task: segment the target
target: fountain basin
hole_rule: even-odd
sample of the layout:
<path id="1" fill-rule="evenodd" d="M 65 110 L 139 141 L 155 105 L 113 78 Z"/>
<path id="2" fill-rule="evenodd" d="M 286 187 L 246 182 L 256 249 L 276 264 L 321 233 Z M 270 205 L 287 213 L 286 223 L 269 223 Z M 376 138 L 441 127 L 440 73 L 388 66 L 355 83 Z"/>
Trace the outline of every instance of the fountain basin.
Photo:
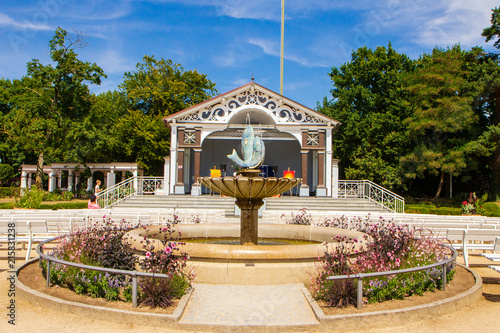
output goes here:
<path id="1" fill-rule="evenodd" d="M 261 199 L 274 196 L 288 191 L 300 184 L 302 178 L 278 178 L 272 177 L 268 178 L 258 177 L 250 177 L 243 176 L 239 177 L 200 177 L 199 180 L 201 184 L 212 190 L 227 196 L 238 198 L 257 199 Z M 259 170 L 256 170 L 258 175 Z"/>
<path id="2" fill-rule="evenodd" d="M 331 239 L 336 236 L 346 237 L 359 240 L 355 250 L 362 251 L 367 243 L 364 233 L 352 230 L 313 226 L 272 224 L 259 224 L 259 237 L 266 238 L 293 239 L 318 242 L 318 244 L 298 245 L 229 245 L 194 243 L 187 243 L 182 246 L 182 251 L 187 252 L 190 258 L 187 262 L 189 269 L 194 269 L 196 283 L 227 284 L 257 284 L 262 285 L 296 283 L 310 284 L 310 273 L 315 272 L 318 258 L 323 256 L 327 248 L 329 252 L 341 244 Z M 182 234 L 182 238 L 216 238 L 239 237 L 240 224 L 176 224 L 173 236 L 177 237 L 179 230 Z M 162 249 L 163 245 L 160 240 L 155 239 L 163 226 L 147 226 L 149 227 L 135 229 L 125 234 L 123 240 L 130 248 L 142 253 L 142 249 L 144 238 L 148 238 L 154 244 L 156 249 Z M 326 241 L 326 245 L 320 244 Z"/>

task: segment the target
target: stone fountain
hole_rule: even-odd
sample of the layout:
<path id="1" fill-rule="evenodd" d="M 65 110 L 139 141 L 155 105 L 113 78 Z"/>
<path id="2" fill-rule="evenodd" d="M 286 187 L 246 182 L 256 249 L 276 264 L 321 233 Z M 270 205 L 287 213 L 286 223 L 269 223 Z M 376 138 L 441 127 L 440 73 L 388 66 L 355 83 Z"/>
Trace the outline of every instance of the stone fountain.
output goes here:
<path id="1" fill-rule="evenodd" d="M 235 164 L 237 171 L 235 177 L 200 177 L 199 182 L 211 190 L 236 199 L 236 205 L 241 209 L 240 228 L 240 245 L 250 244 L 258 245 L 258 210 L 263 204 L 263 199 L 281 194 L 290 190 L 301 183 L 301 178 L 267 178 L 259 177 L 260 171 L 258 168 L 263 162 L 265 154 L 265 147 L 261 137 L 256 136 L 252 126 L 248 124 L 243 134 L 242 143 L 242 153 L 243 159 L 239 157 L 235 150 L 228 156 Z"/>
<path id="2" fill-rule="evenodd" d="M 182 240 L 186 242 L 182 250 L 189 254 L 188 267 L 196 272 L 196 281 L 200 283 L 223 284 L 268 284 L 310 283 L 310 273 L 316 269 L 317 259 L 341 244 L 335 240 L 338 236 L 357 240 L 357 245 L 352 251 L 352 256 L 363 249 L 366 243 L 365 234 L 357 231 L 310 225 L 262 224 L 259 232 L 258 217 L 258 209 L 262 206 L 264 198 L 275 196 L 290 190 L 301 183 L 301 178 L 260 178 L 258 168 L 264 160 L 265 148 L 261 138 L 255 135 L 251 125 L 247 125 L 242 138 L 242 159 L 235 151 L 227 157 L 236 163 L 237 173 L 234 177 L 200 177 L 199 182 L 214 191 L 236 199 L 236 204 L 241 210 L 240 224 L 226 223 L 177 224 L 171 237 L 178 238 L 182 233 Z M 155 248 L 161 251 L 164 247 L 160 238 L 163 225 L 137 228 L 127 233 L 122 240 L 130 249 L 140 254 L 144 252 L 143 241 L 147 238 Z M 198 243 L 190 240 L 237 238 L 239 235 L 240 245 L 222 243 Z M 258 245 L 258 236 L 266 240 L 281 240 L 292 241 L 284 245 Z M 302 241 L 306 244 L 297 244 L 296 241 Z"/>

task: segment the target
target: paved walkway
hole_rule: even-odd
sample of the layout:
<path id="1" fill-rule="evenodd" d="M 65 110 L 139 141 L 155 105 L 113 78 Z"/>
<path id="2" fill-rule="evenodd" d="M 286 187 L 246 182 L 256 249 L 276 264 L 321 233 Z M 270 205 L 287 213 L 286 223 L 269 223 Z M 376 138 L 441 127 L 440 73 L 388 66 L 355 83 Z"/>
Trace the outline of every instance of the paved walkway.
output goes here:
<path id="1" fill-rule="evenodd" d="M 187 324 L 220 325 L 248 326 L 313 325 L 319 324 L 301 290 L 301 285 L 295 284 L 268 286 L 249 286 L 227 285 L 196 284 L 195 288 L 180 323 Z"/>

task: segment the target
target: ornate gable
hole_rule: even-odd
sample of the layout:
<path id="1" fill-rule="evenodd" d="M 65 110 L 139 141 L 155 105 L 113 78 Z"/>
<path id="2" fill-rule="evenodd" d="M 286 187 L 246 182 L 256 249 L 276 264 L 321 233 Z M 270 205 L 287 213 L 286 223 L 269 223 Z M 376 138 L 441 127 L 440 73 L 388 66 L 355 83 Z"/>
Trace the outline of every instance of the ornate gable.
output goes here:
<path id="1" fill-rule="evenodd" d="M 338 122 L 311 109 L 305 107 L 267 89 L 255 83 L 252 82 L 232 91 L 218 96 L 212 99 L 179 112 L 164 119 L 167 122 L 173 119 L 180 123 L 198 123 L 200 122 L 227 123 L 234 114 L 245 107 L 254 107 L 265 111 L 272 117 L 276 124 L 314 124 L 318 125 L 330 122 L 336 123 Z"/>

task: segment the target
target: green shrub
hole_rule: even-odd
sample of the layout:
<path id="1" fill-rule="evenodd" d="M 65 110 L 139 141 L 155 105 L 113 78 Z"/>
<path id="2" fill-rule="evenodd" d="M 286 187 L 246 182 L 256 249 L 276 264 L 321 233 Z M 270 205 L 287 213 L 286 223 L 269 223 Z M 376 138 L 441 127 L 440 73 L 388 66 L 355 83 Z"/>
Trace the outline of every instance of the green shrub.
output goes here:
<path id="1" fill-rule="evenodd" d="M 42 200 L 44 195 L 44 191 L 39 189 L 33 186 L 30 190 L 25 192 L 21 197 L 19 203 L 19 207 L 23 208 L 38 209 Z"/>
<path id="2" fill-rule="evenodd" d="M 497 203 L 493 202 L 487 202 L 483 204 L 484 215 L 486 216 L 493 217 L 500 217 L 500 207 Z"/>
<path id="3" fill-rule="evenodd" d="M 434 205 L 426 204 L 406 204 L 405 207 L 405 213 L 420 214 L 425 214 L 448 215 L 460 215 L 461 213 L 460 208 L 445 206 L 438 207 Z"/>
<path id="4" fill-rule="evenodd" d="M 39 209 L 49 209 L 53 210 L 62 209 L 83 209 L 87 208 L 88 204 L 87 202 L 59 202 L 61 203 L 47 204 L 40 204 Z"/>
<path id="5" fill-rule="evenodd" d="M 0 209 L 13 209 L 14 207 L 14 202 L 8 202 L 4 203 L 0 203 Z"/>
<path id="6" fill-rule="evenodd" d="M 20 195 L 20 188 L 18 187 L 0 187 L 0 198 L 11 197 L 15 197 Z"/>

